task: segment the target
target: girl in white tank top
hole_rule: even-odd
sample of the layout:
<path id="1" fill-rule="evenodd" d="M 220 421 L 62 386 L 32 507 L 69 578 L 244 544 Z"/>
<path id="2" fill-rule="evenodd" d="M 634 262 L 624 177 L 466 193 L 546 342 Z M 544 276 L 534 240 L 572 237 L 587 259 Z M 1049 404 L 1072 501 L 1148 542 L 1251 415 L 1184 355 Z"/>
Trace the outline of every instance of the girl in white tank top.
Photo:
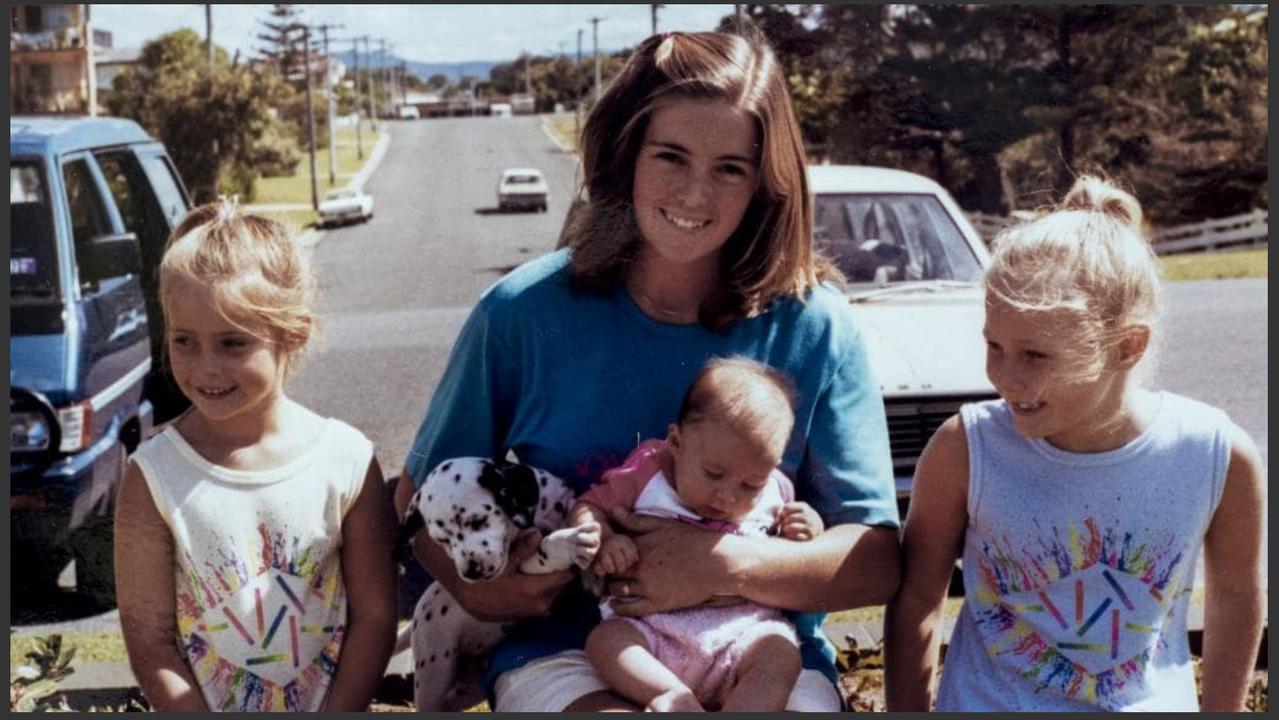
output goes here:
<path id="1" fill-rule="evenodd" d="M 284 396 L 283 383 L 311 334 L 311 280 L 294 240 L 277 222 L 239 212 L 226 201 L 193 209 L 171 236 L 160 270 L 161 300 L 167 324 L 166 349 L 178 384 L 193 408 L 139 447 L 127 468 L 116 511 L 116 581 L 121 623 L 133 672 L 153 709 L 163 711 L 364 711 L 387 664 L 394 639 L 396 612 L 390 529 L 384 511 L 382 475 L 369 440 L 341 421 L 322 418 Z"/>
<path id="2" fill-rule="evenodd" d="M 1139 388 L 1134 372 L 1149 346 L 1157 308 L 1159 282 L 1152 252 L 1141 232 L 1141 210 L 1135 199 L 1100 180 L 1081 178 L 1057 211 L 1001 234 L 986 279 L 987 374 L 1002 399 L 966 406 L 934 435 L 919 462 L 903 538 L 905 565 L 903 583 L 886 616 L 888 709 L 979 711 L 1197 710 L 1199 706 L 1185 623 L 1201 549 L 1204 553 L 1206 582 L 1203 709 L 1241 711 L 1264 619 L 1260 556 L 1263 529 L 1264 475 L 1256 445 L 1219 410 L 1183 397 Z M 936 687 L 942 607 L 955 559 L 962 555 L 965 598 Z"/>

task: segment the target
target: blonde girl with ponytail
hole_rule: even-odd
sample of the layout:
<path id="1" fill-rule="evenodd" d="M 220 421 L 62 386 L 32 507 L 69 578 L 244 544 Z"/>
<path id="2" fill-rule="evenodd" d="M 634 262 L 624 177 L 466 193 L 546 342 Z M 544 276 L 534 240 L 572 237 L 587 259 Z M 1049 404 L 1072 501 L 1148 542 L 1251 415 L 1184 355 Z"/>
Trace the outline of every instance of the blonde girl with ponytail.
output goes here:
<path id="1" fill-rule="evenodd" d="M 1241 710 L 1261 631 L 1265 593 L 1261 574 L 1265 474 L 1254 442 L 1221 411 L 1202 402 L 1146 387 L 1144 369 L 1158 328 L 1160 281 L 1137 199 L 1104 180 L 1081 176 L 1059 207 L 1032 222 L 1009 229 L 997 238 L 991 266 L 985 275 L 987 374 L 1001 398 L 965 406 L 936 432 L 920 460 L 903 535 L 903 583 L 886 616 L 888 709 L 982 711 Z M 1203 698 L 1197 697 L 1185 623 L 1201 552 L 1205 561 Z M 962 556 L 965 598 L 937 684 L 941 614 L 955 558 Z"/>

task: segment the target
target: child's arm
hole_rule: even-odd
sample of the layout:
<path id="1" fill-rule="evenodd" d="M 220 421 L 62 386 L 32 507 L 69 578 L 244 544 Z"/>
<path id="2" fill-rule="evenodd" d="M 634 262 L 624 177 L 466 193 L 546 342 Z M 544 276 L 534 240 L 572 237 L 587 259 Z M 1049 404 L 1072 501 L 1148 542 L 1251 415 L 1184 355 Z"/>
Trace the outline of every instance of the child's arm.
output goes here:
<path id="1" fill-rule="evenodd" d="M 369 465 L 362 491 L 342 522 L 342 570 L 347 599 L 347 623 L 337 671 L 323 707 L 323 711 L 365 711 L 385 671 L 394 645 L 397 615 L 396 604 L 397 579 L 392 557 L 393 538 L 386 511 L 383 476 L 375 458 Z"/>
<path id="2" fill-rule="evenodd" d="M 932 705 L 941 641 L 941 621 L 946 593 L 957 556 L 961 548 L 967 522 L 966 506 L 969 460 L 964 431 L 958 415 L 945 422 L 930 440 L 917 465 L 908 514 L 902 536 L 903 558 L 902 584 L 887 610 L 885 621 L 885 679 L 887 704 L 890 711 L 929 711 Z"/>
<path id="3" fill-rule="evenodd" d="M 193 674 L 178 649 L 175 592 L 174 544 L 170 529 L 156 507 L 141 471 L 134 462 L 129 462 L 120 488 L 115 511 L 114 561 L 116 570 L 116 590 L 121 626 L 131 668 L 144 695 L 154 710 L 209 712 Z"/>
<path id="4" fill-rule="evenodd" d="M 1206 591 L 1204 627 L 1204 670 L 1202 686 L 1202 711 L 1242 711 L 1257 653 L 1262 629 L 1265 591 L 1261 578 L 1261 548 L 1263 543 L 1265 494 L 1262 462 L 1255 444 L 1242 430 L 1235 427 L 1231 453 L 1222 497 L 1208 529 L 1204 542 Z"/>
<path id="5" fill-rule="evenodd" d="M 633 564 L 638 557 L 634 544 L 627 536 L 618 534 L 612 529 L 607 514 L 604 510 L 590 502 L 579 500 L 570 511 L 568 518 L 568 524 L 573 527 L 583 527 L 594 523 L 599 529 L 598 551 L 590 569 L 598 576 L 620 572 Z"/>
<path id="6" fill-rule="evenodd" d="M 824 523 L 815 509 L 807 503 L 800 501 L 792 501 L 784 504 L 778 509 L 777 520 L 777 526 L 780 536 L 786 539 L 800 541 L 811 540 L 823 532 L 825 528 Z"/>

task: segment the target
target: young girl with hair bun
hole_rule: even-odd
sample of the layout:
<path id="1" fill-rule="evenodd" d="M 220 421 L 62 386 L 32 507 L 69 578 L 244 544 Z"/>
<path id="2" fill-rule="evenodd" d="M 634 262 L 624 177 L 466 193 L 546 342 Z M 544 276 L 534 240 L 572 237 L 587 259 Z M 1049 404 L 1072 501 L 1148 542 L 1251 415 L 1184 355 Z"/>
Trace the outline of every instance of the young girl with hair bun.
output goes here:
<path id="1" fill-rule="evenodd" d="M 1132 196 L 1099 179 L 1082 177 L 1055 212 L 1001 234 L 985 278 L 987 373 L 1001 399 L 965 406 L 933 436 L 919 463 L 903 537 L 904 581 L 886 616 L 888 709 L 927 710 L 933 707 L 944 599 L 956 557 L 962 555 L 965 598 L 947 653 L 935 701 L 938 710 L 978 711 L 1241 710 L 1262 629 L 1264 592 L 1260 563 L 1263 529 L 1264 473 L 1255 443 L 1219 409 L 1172 393 L 1143 388 L 1137 372 L 1156 330 L 1160 283 L 1155 258 L 1142 230 L 1141 207 Z M 1199 701 L 1188 644 L 1187 619 L 1201 549 L 1206 581 L 1203 694 Z"/>
<path id="2" fill-rule="evenodd" d="M 386 666 L 394 640 L 396 583 L 381 472 L 370 443 L 360 432 L 339 420 L 321 417 L 284 396 L 283 384 L 295 367 L 313 330 L 312 277 L 294 239 L 279 222 L 240 212 L 224 200 L 191 210 L 171 236 L 159 270 L 161 302 L 166 321 L 166 351 L 179 387 L 193 407 L 139 447 L 125 472 L 115 515 L 117 586 L 121 623 L 133 672 L 153 709 L 164 711 L 358 711 L 366 708 Z"/>

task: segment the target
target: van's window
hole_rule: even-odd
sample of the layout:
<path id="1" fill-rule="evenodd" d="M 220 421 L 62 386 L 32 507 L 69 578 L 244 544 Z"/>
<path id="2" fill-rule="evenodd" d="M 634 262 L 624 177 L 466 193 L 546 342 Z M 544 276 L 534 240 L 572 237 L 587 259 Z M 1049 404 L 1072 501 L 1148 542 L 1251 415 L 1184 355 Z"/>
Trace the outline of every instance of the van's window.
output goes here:
<path id="1" fill-rule="evenodd" d="M 815 242 L 841 270 L 850 282 L 871 282 L 878 276 L 893 281 L 948 280 L 975 282 L 980 279 L 981 267 L 974 252 L 939 200 L 928 194 L 822 194 L 815 196 Z"/>
<path id="2" fill-rule="evenodd" d="M 154 192 L 160 207 L 171 227 L 176 227 L 188 210 L 186 198 L 176 174 L 168 160 L 164 156 L 145 153 L 139 153 L 138 158 Z"/>
<path id="3" fill-rule="evenodd" d="M 136 157 L 130 150 L 116 150 L 96 154 L 96 159 L 123 220 L 125 232 L 134 232 L 143 246 L 154 245 L 162 248 L 167 238 L 168 228 L 157 199 Z"/>
<path id="4" fill-rule="evenodd" d="M 86 160 L 74 160 L 63 165 L 63 176 L 72 225 L 72 233 L 77 259 L 77 264 L 83 266 L 88 259 L 84 254 L 88 249 L 90 241 L 96 237 L 112 233 L 104 203 Z"/>
<path id="5" fill-rule="evenodd" d="M 58 290 L 55 236 L 48 191 L 41 162 L 31 159 L 12 159 L 10 163 L 10 297 L 53 297 Z"/>

